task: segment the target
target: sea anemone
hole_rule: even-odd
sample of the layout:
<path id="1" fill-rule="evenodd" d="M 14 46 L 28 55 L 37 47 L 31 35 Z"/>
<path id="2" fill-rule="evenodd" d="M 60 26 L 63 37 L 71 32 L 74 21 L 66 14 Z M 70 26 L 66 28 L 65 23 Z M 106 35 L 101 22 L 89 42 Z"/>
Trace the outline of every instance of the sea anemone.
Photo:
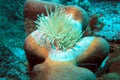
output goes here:
<path id="1" fill-rule="evenodd" d="M 35 20 L 36 26 L 38 29 L 40 33 L 42 33 L 44 38 L 48 38 L 49 42 L 50 40 L 51 46 L 52 46 L 60 50 L 65 51 L 68 49 L 70 49 L 75 46 L 75 44 L 79 41 L 80 41 L 81 38 L 84 32 L 82 31 L 82 27 L 80 22 L 76 21 L 73 19 L 71 14 L 65 14 L 65 12 L 64 8 L 61 8 L 56 6 L 54 12 L 53 12 L 51 8 L 49 11 L 47 7 L 44 8 L 46 8 L 47 16 L 43 15 L 45 14 L 38 15 L 38 17 L 36 21 Z"/>

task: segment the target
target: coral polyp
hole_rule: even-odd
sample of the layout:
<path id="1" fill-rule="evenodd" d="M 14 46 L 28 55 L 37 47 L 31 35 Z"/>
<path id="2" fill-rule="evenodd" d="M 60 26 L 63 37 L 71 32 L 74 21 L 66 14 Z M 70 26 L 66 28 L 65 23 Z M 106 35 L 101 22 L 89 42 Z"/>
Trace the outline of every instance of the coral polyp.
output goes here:
<path id="1" fill-rule="evenodd" d="M 70 14 L 65 14 L 65 10 L 62 8 L 56 6 L 55 9 L 54 13 L 51 9 L 49 11 L 47 7 L 46 8 L 47 16 L 43 15 L 45 14 L 38 15 L 38 17 L 36 21 L 35 21 L 37 29 L 38 27 L 39 32 L 43 34 L 43 37 L 48 38 L 50 42 L 52 45 L 53 46 L 63 51 L 71 48 L 80 40 L 83 34 L 82 29 L 80 28 L 82 28 L 81 24 L 77 21 L 73 20 L 72 15 Z"/>

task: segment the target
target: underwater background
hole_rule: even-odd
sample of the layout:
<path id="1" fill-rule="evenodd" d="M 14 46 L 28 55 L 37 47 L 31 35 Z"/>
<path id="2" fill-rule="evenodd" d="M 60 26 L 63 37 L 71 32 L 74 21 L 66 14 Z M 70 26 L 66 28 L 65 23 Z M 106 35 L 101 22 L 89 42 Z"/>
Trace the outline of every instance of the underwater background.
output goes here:
<path id="1" fill-rule="evenodd" d="M 0 80 L 30 80 L 28 69 L 28 64 L 23 47 L 24 41 L 27 36 L 25 31 L 24 20 L 24 14 L 23 16 L 24 10 L 24 6 L 25 0 L 0 0 Z M 65 5 L 75 5 L 81 7 L 86 10 L 90 18 L 91 17 L 98 15 L 103 15 L 101 16 L 97 16 L 99 20 L 99 21 L 96 25 L 100 26 L 99 22 L 103 22 L 104 23 L 104 27 L 101 29 L 93 32 L 94 36 L 99 36 L 105 38 L 110 44 L 110 58 L 107 64 L 108 65 L 104 65 L 103 69 L 100 69 L 94 73 L 98 76 L 98 80 L 101 78 L 107 78 L 104 80 L 120 80 L 120 56 L 120 1 L 118 0 L 77 0 L 60 0 L 59 2 L 56 0 L 50 0 L 51 3 L 52 2 L 57 3 Z M 108 74 L 109 70 L 113 71 L 113 74 L 111 71 L 111 74 Z M 49 3 L 49 0 L 47 0 L 48 1 Z"/>

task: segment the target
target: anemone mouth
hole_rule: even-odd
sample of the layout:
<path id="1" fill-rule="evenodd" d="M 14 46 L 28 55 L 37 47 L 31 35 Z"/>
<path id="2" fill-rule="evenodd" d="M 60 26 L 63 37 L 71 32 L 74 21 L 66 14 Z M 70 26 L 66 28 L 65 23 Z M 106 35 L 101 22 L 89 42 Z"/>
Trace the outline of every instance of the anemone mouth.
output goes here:
<path id="1" fill-rule="evenodd" d="M 39 32 L 40 32 L 44 35 L 42 36 L 48 38 L 52 46 L 52 48 L 55 48 L 59 50 L 65 51 L 72 48 L 73 47 L 74 47 L 77 42 L 81 39 L 84 32 L 82 30 L 82 26 L 80 22 L 74 20 L 70 14 L 68 15 L 65 14 L 65 10 L 62 8 L 56 6 L 55 9 L 55 10 L 53 13 L 51 8 L 48 12 L 47 6 L 46 8 L 47 16 L 44 16 L 44 14 L 40 15 L 38 15 L 38 17 L 36 21 L 35 21 L 37 29 L 38 27 Z"/>

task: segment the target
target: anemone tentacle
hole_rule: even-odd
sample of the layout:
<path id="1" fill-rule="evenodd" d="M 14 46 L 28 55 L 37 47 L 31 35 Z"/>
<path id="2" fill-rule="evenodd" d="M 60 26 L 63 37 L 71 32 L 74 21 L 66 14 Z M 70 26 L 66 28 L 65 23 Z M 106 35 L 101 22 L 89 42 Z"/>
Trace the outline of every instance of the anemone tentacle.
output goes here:
<path id="1" fill-rule="evenodd" d="M 71 15 L 67 15 L 65 14 L 65 10 L 62 8 L 56 6 L 55 9 L 55 10 L 53 13 L 51 9 L 50 11 L 51 12 L 49 12 L 47 7 L 44 8 L 46 8 L 47 16 L 43 15 L 45 14 L 38 15 L 38 17 L 36 21 L 35 20 L 36 26 L 41 33 L 45 35 L 42 36 L 47 37 L 48 37 L 49 40 L 52 45 L 54 45 L 54 46 L 59 48 L 59 49 L 64 51 L 65 50 L 72 48 L 81 38 L 83 34 L 82 29 L 81 29 L 78 27 L 76 27 L 75 20 L 73 22 L 73 19 Z M 80 24 L 79 26 L 81 27 Z"/>

